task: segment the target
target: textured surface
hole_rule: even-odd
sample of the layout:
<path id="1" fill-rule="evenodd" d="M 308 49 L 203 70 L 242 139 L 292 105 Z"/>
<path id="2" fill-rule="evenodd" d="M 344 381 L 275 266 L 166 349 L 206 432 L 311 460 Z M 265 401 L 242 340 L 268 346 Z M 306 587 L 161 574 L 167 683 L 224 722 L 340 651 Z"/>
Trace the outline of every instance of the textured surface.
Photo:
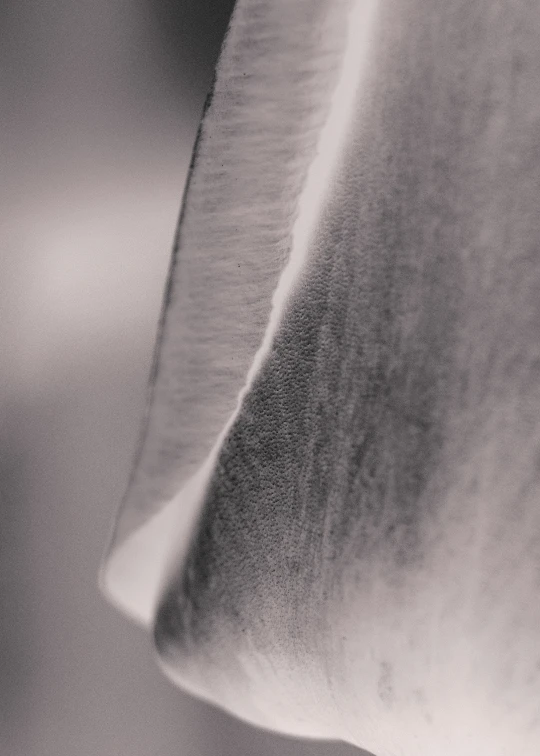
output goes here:
<path id="1" fill-rule="evenodd" d="M 157 585 L 168 560 L 167 540 L 176 553 L 187 541 L 200 508 L 201 490 L 209 476 L 214 454 L 235 411 L 275 307 L 273 295 L 289 258 L 302 190 L 318 149 L 318 140 L 326 122 L 346 46 L 349 1 L 305 0 L 291 4 L 242 1 L 235 6 L 233 21 L 223 47 L 211 100 L 203 119 L 186 192 L 169 277 L 151 381 L 146 419 L 128 489 L 117 519 L 101 583 L 111 599 L 144 625 L 150 622 Z"/>
<path id="2" fill-rule="evenodd" d="M 154 370 L 148 419 L 133 477 L 118 524 L 116 537 L 120 539 L 171 499 L 202 463 L 236 406 L 237 398 L 269 320 L 272 293 L 288 256 L 298 197 L 328 108 L 344 42 L 346 1 L 310 0 L 269 2 L 238 2 L 218 68 L 214 89 L 200 132 L 191 177 L 189 181 L 169 281 L 158 354 Z"/>
<path id="3" fill-rule="evenodd" d="M 133 455 L 182 187 L 218 49 L 209 46 L 225 29 L 206 30 L 229 0 L 89 0 L 40 4 L 31 0 L 0 4 L 2 200 L 0 204 L 1 375 L 0 384 L 0 755 L 4 756 L 324 756 L 355 756 L 351 747 L 288 740 L 248 726 L 175 689 L 157 668 L 149 636 L 110 607 L 97 590 L 96 573 L 115 507 L 124 491 Z M 177 66 L 164 48 L 151 17 L 155 7 L 169 10 L 168 24 L 181 59 Z M 184 93 L 198 86 L 191 98 Z"/>
<path id="4" fill-rule="evenodd" d="M 163 666 L 177 683 L 258 724 L 314 737 L 338 737 L 387 756 L 536 755 L 540 748 L 540 605 L 540 523 L 538 461 L 540 450 L 540 276 L 539 241 L 540 11 L 534 3 L 379 1 L 369 45 L 368 66 L 357 90 L 348 141 L 322 211 L 300 284 L 287 304 L 271 349 L 215 459 L 201 519 L 186 559 L 180 559 L 164 593 L 155 623 L 155 639 Z M 216 345 L 209 342 L 209 356 L 220 355 Z"/>

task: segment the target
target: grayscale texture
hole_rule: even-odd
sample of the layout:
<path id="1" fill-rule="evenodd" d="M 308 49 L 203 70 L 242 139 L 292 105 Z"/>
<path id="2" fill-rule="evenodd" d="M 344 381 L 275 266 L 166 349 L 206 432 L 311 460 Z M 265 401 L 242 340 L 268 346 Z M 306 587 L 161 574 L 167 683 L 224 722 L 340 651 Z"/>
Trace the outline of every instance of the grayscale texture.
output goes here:
<path id="1" fill-rule="evenodd" d="M 166 297 L 163 325 L 152 383 L 148 418 L 131 482 L 117 526 L 116 539 L 120 540 L 171 499 L 202 463 L 235 409 L 238 395 L 262 338 L 270 315 L 272 294 L 288 256 L 298 197 L 328 108 L 344 42 L 347 1 L 303 0 L 291 4 L 289 0 L 249 2 L 239 0 L 220 60 L 212 95 L 201 129 L 185 200 Z"/>
<path id="2" fill-rule="evenodd" d="M 357 95 L 353 127 L 325 205 L 302 277 L 288 303 L 271 349 L 220 450 L 192 546 L 166 589 L 154 628 L 157 647 L 167 672 L 181 685 L 260 725 L 322 737 L 340 737 L 381 754 L 536 754 L 540 745 L 540 605 L 540 526 L 538 460 L 540 449 L 540 278 L 539 245 L 540 7 L 528 2 L 399 2 L 380 0 L 367 74 Z"/>
<path id="3" fill-rule="evenodd" d="M 0 756 L 323 756 L 354 753 L 351 748 L 301 743 L 256 731 L 175 690 L 157 669 L 148 637 L 112 610 L 97 590 L 96 575 L 114 510 L 124 491 L 133 454 L 181 194 L 200 117 L 232 1 L 228 0 L 63 0 L 41 3 L 26 0 L 0 2 L 0 98 L 2 102 L 0 209 L 0 421 Z"/>

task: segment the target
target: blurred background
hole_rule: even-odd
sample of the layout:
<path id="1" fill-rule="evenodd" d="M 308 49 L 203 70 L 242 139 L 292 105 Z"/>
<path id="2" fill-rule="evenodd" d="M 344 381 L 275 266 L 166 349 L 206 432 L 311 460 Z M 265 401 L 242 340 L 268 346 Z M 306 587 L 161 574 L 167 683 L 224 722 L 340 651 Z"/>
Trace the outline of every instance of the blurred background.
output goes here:
<path id="1" fill-rule="evenodd" d="M 4 0 L 0 6 L 0 94 L 2 100 L 0 138 L 0 344 L 2 351 L 0 387 L 0 755 L 5 756 L 208 756 L 259 754 L 263 756 L 344 756 L 360 752 L 341 745 L 303 743 L 259 732 L 175 690 L 156 667 L 149 638 L 106 604 L 97 589 L 98 565 L 127 479 L 138 433 L 158 316 L 180 201 L 198 122 L 234 0 Z"/>

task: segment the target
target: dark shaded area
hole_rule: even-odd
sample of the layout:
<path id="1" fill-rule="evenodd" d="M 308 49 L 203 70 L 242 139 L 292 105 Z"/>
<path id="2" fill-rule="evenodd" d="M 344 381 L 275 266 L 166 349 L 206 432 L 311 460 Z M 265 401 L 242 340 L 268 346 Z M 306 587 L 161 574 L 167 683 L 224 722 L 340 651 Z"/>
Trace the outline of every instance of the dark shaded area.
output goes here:
<path id="1" fill-rule="evenodd" d="M 148 5 L 150 15 L 156 26 L 161 44 L 162 52 L 166 57 L 171 78 L 181 75 L 190 90 L 198 92 L 201 87 L 207 87 L 212 78 L 215 65 L 234 5 L 236 0 L 144 0 Z"/>
<path id="2" fill-rule="evenodd" d="M 4 408 L 0 438 L 0 725 L 4 737 L 13 737 L 15 731 L 23 726 L 35 675 L 35 668 L 38 661 L 34 634 L 32 626 L 32 578 L 27 549 L 28 533 L 27 520 L 19 509 L 28 494 L 29 480 L 27 440 L 18 433 L 13 421 L 17 407 Z"/>

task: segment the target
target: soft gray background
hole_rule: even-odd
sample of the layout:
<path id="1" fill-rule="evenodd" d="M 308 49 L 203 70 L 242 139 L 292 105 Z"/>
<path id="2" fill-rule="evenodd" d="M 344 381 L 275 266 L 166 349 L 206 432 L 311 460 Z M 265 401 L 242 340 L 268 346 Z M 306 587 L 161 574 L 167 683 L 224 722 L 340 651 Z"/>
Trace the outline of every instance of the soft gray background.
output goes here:
<path id="1" fill-rule="evenodd" d="M 202 0 L 9 0 L 0 6 L 1 129 L 0 278 L 2 370 L 0 374 L 0 547 L 0 755 L 14 756 L 171 756 L 359 754 L 346 746 L 305 744 L 264 734 L 231 719 L 175 690 L 157 669 L 148 637 L 108 606 L 96 590 L 97 571 L 114 512 L 125 486 L 137 435 L 161 298 L 186 169 L 212 70 L 232 1 Z"/>

